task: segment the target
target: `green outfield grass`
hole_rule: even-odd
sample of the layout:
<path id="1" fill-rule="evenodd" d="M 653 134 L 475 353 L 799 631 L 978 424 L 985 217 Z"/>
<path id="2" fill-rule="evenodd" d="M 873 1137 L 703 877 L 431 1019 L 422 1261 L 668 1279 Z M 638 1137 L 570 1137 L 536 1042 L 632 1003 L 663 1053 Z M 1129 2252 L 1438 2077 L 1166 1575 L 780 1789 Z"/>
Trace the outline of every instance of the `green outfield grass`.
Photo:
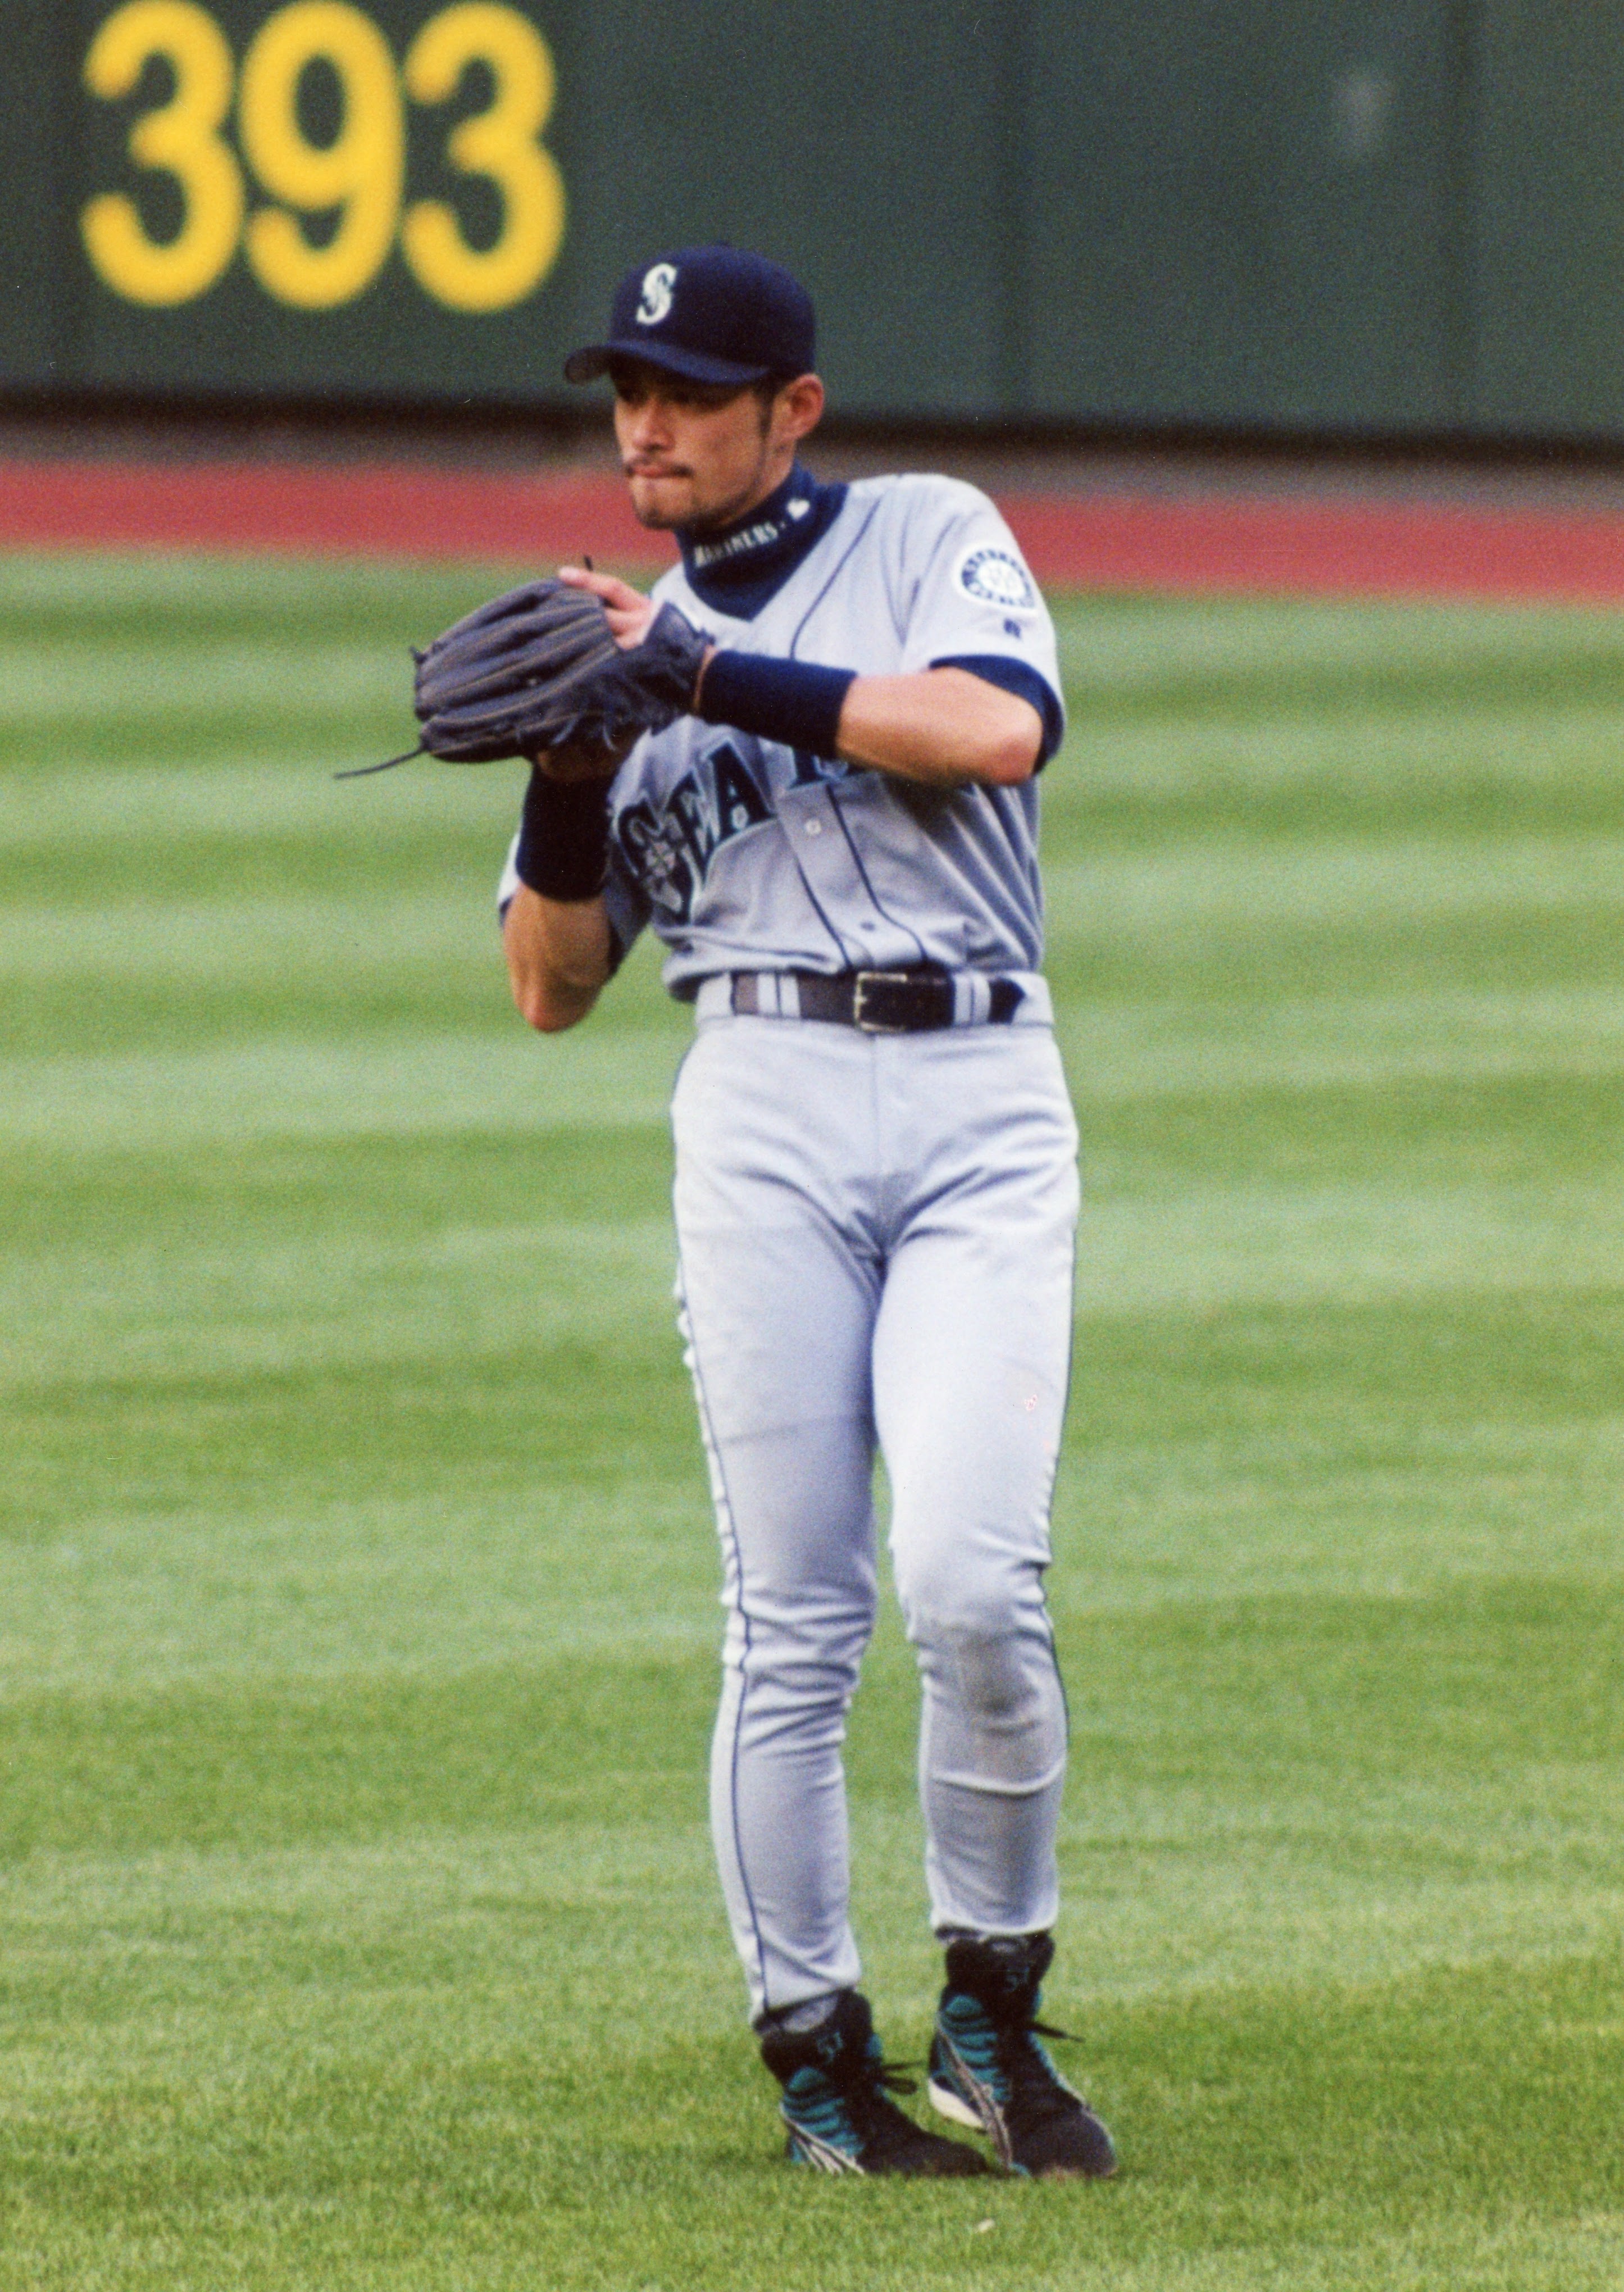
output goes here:
<path id="1" fill-rule="evenodd" d="M 1126 2170 L 1111 2186 L 828 2184 L 783 2165 L 710 1872 L 701 1780 L 720 1618 L 703 1477 L 669 1307 L 666 1088 L 686 1034 L 644 948 L 579 1036 L 543 1045 L 510 1014 L 490 902 L 519 775 L 416 769 L 341 787 L 328 773 L 402 746 L 405 648 L 488 591 L 501 573 L 72 558 L 0 561 L 3 1509 L 0 1513 L 0 2286 L 77 2292 L 645 2292 L 1112 2291 L 1612 2287 L 1624 2280 L 1623 1415 L 1624 621 L 1573 613 L 1071 600 L 1060 609 L 1073 730 L 1046 787 L 1054 975 L 1086 1148 L 1076 1377 L 1052 1581 L 1074 1717 L 1063 1949 L 1046 2010 L 1084 2038 L 1064 2058 L 1116 2128 Z M 892 2051 L 922 2051 L 937 1968 L 921 1919 L 909 1660 L 890 1613 L 871 1658 L 851 1748 L 861 1935 Z"/>

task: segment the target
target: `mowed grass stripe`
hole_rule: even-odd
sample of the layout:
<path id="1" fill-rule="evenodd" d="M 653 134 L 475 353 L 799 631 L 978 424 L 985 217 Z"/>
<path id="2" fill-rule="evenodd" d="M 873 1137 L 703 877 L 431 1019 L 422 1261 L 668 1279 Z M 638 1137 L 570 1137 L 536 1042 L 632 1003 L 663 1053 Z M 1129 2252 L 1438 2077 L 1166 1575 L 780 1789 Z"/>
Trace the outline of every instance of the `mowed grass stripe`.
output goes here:
<path id="1" fill-rule="evenodd" d="M 327 1039 L 228 1041 L 215 1050 L 117 1051 L 1 1057 L 0 1137 L 71 1152 L 129 1151 L 202 1141 L 533 1132 L 661 1126 L 683 1041 L 675 1029 L 590 1032 L 540 1048 L 523 1040 L 494 997 L 470 1008 L 463 1032 L 333 1036 L 343 1000 L 321 1013 Z M 1062 1019 L 1061 1035 L 1082 1102 L 1362 1089 L 1373 1095 L 1400 1082 L 1514 1084 L 1529 1079 L 1614 1076 L 1624 1047 L 1624 1013 L 1614 997 L 1582 989 L 1489 998 L 1426 997 L 1291 1004 L 1252 1020 L 1231 1003 L 1182 1008 L 1151 1005 Z M 432 1015 L 444 1024 L 444 1002 L 435 995 Z"/>
<path id="2" fill-rule="evenodd" d="M 0 1061 L 7 1093 L 0 1134 L 72 1153 L 310 1136 L 398 1138 L 417 1134 L 641 1126 L 663 1120 L 676 1056 L 662 1036 L 586 1032 L 546 1058 L 510 1023 L 503 1036 L 488 1036 L 489 1021 L 453 1037 L 401 1030 L 378 1040 L 257 1040 L 214 1050 Z"/>
<path id="3" fill-rule="evenodd" d="M 1529 1965 L 1563 1952 L 1588 1924 L 1593 1949 L 1620 1902 L 1607 1781 L 1617 1748 L 1594 1700 L 1619 1620 L 1576 1597 L 1548 1594 L 1412 1603 L 1261 1602 L 1183 1624 L 1166 1617 L 1100 1629 L 1075 1650 L 1095 1688 L 1079 1713 L 1079 1752 L 1112 1771 L 1068 1831 L 1068 1856 L 1112 1946 L 1112 1980 L 1084 1986 L 1097 2046 L 1111 1998 L 1140 1997 L 1165 2033 L 1172 1988 L 1196 1997 L 1216 1983 L 1218 2025 L 1271 2013 L 1255 1964 L 1298 1955 L 1318 1983 L 1384 1981 L 1445 1929 L 1454 1948 L 1492 1961 L 1514 1933 L 1524 1952 L 1515 1994 L 1539 1988 Z M 348 1912 L 349 1948 L 375 1970 L 385 1949 L 408 1991 L 425 1973 L 406 1938 L 408 1901 L 432 1925 L 495 1902 L 539 1938 L 560 1930 L 584 1883 L 600 1903 L 650 1884 L 648 1826 L 661 1814 L 683 1830 L 683 1755 L 695 1752 L 708 1707 L 709 1667 L 619 1665 L 612 1683 L 530 1670 L 398 1691 L 376 1683 L 343 1695 L 31 1704 L 7 1715 L 22 1810 L 71 1849 L 57 1876 L 42 1870 L 41 1901 L 71 1926 L 165 1901 L 176 1916 L 158 1957 L 197 1992 L 198 1913 L 234 1904 L 240 1930 L 228 1948 L 273 1983 L 298 1977 L 301 1950 L 342 1966 L 348 1927 L 322 1935 L 311 1911 Z M 624 1821 L 603 1830 L 580 1767 L 548 1766 L 539 1747 L 560 1717 L 621 1788 Z M 907 1773 L 869 1745 L 865 1844 L 885 1844 L 877 1806 L 906 1803 Z M 374 1835 L 399 1838 L 380 1860 L 324 1847 L 322 1860 L 289 1861 L 294 1840 Z M 585 1821 L 581 1860 L 526 1846 L 526 1820 L 561 1838 L 574 1805 Z M 1202 1743 L 1245 1782 L 1241 1798 L 1191 1775 L 1191 1751 Z M 1411 1741 L 1418 1675 L 1426 1784 L 1394 1773 L 1394 1752 Z M 109 1850 L 125 1828 L 146 1851 L 124 1903 Z M 281 1857 L 261 1865 L 282 1915 L 269 1920 L 241 1860 L 276 1842 Z M 1366 1880 L 1373 1855 L 1406 1880 L 1398 1898 L 1373 1904 Z M 1311 1711 L 1292 1692 L 1305 1654 L 1318 1660 L 1323 1703 Z M 1528 1652 L 1547 1657 L 1534 1697 L 1515 1692 Z M 169 1844 L 213 1850 L 182 1864 L 155 1837 L 174 1824 Z M 140 1985 L 143 1972 L 113 1959 L 102 1976 Z M 132 1771 L 141 1775 L 146 1828 L 127 1797 Z M 629 2034 L 632 2052 L 665 2041 L 645 2026 Z M 694 1869 L 697 1820 L 689 1817 L 683 1868 Z M 1291 2008 L 1310 2027 L 1320 2011 L 1306 1998 Z M 64 1949 L 62 1986 L 83 1985 Z M 1168 2073 L 1165 2053 L 1144 2063 L 1153 2078 Z M 1163 2181 L 1165 2153 L 1140 2177 Z M 1231 2203 L 1257 2193 L 1246 2174 Z"/>
<path id="4" fill-rule="evenodd" d="M 1523 819 L 1559 819 L 1570 827 L 1593 818 L 1604 827 L 1617 820 L 1618 698 L 1584 703 L 1562 693 L 1539 705 L 1484 697 L 1479 688 L 1458 703 L 1439 704 L 1430 695 L 1380 708 L 1351 707 L 1340 713 L 1259 708 L 1229 722 L 1192 706 L 1143 723 L 1095 709 L 1079 709 L 1070 734 L 1072 764 L 1088 781 L 1090 824 L 1111 843 L 1142 841 L 1150 821 L 1168 814 L 1170 827 L 1209 821 L 1273 834 L 1391 827 L 1395 800 L 1410 821 L 1474 822 L 1489 831 L 1514 828 Z"/>
<path id="5" fill-rule="evenodd" d="M 1473 709 L 1408 707 L 1337 719 L 1260 712 L 1231 727 L 1197 711 L 1148 726 L 1129 726 L 1094 710 L 1078 712 L 1067 767 L 1087 786 L 1092 852 L 1143 839 L 1146 823 L 1169 809 L 1184 823 L 1319 836 L 1350 824 L 1387 828 L 1395 796 L 1410 817 L 1493 833 L 1554 804 L 1561 822 L 1617 821 L 1619 703 L 1514 707 L 1478 700 Z M 360 859 L 353 835 L 393 854 L 421 840 L 463 859 L 487 849 L 490 830 L 514 819 L 522 770 L 514 765 L 458 769 L 419 759 L 371 787 L 334 781 L 327 767 L 371 760 L 367 722 L 327 729 L 301 771 L 267 771 L 287 750 L 233 755 L 211 715 L 201 762 L 133 760 L 43 734 L 19 740 L 0 782 L 0 864 L 61 859 L 60 846 L 109 856 L 101 847 L 214 836 L 234 845 L 238 865 L 253 859 L 250 837 L 340 832 L 349 859 Z M 20 896 L 29 880 L 13 867 L 12 879 Z"/>
<path id="6" fill-rule="evenodd" d="M 422 1399 L 408 1387 L 401 1414 L 418 1419 L 392 1463 L 381 1458 L 342 1502 L 333 1497 L 334 1455 L 309 1441 L 280 1474 L 273 1503 L 239 1458 L 266 1426 L 239 1409 L 238 1455 L 223 1458 L 219 1392 L 169 1395 L 174 1417 L 190 1401 L 211 1437 L 190 1473 L 153 1452 L 166 1413 L 163 1398 L 115 1446 L 127 1478 L 102 1517 L 50 1518 L 49 1531 L 28 1539 L 11 1524 L 0 1568 L 6 1617 L 0 1636 L 7 1705 L 36 1699 L 203 1694 L 267 1703 L 316 1682 L 461 1681 L 456 1695 L 477 1707 L 487 1675 L 618 1672 L 629 1665 L 690 1658 L 711 1691 L 719 1631 L 713 1542 L 682 1459 L 652 1458 L 631 1489 L 596 1463 L 569 1473 L 535 1452 L 561 1446 L 562 1408 L 536 1408 L 528 1453 L 498 1426 L 481 1467 L 440 1455 L 438 1501 L 425 1506 Z M 602 1405 L 578 1411 L 578 1441 L 602 1450 L 645 1429 Z M 554 1712 L 524 1753 L 528 1774 L 563 1771 L 568 1738 Z M 579 1376 L 602 1364 L 579 1352 L 555 1364 Z M 588 1765 L 593 1790 L 608 1788 L 598 1765 Z M 381 1408 L 364 1425 L 390 1424 Z"/>
<path id="7" fill-rule="evenodd" d="M 1219 931 L 1264 939 L 1310 922 L 1321 928 L 1356 922 L 1369 931 L 1423 920 L 1434 926 L 1459 918 L 1509 918 L 1522 912 L 1572 909 L 1598 930 L 1624 902 L 1624 838 L 1405 837 L 1391 835 L 1353 840 L 1321 836 L 1311 843 L 1273 843 L 1260 849 L 1257 838 L 1205 836 L 1184 845 L 1171 838 L 1153 852 L 1108 852 L 1054 866 L 1046 875 L 1047 918 L 1063 955 L 1067 940 L 1084 932 L 1122 938 Z"/>
<path id="8" fill-rule="evenodd" d="M 372 1361 L 310 1347 L 279 1368 L 219 1366 L 34 1384 L 10 1408 L 19 1446 L 0 1556 L 0 1663 L 10 1685 L 175 1679 L 236 1671 L 295 1675 L 534 1654 L 564 1644 L 601 1654 L 667 1635 L 710 1648 L 717 1632 L 710 1531 L 663 1299 L 609 1340 L 587 1326 L 546 1343 L 529 1322 L 500 1348 Z M 1624 1301 L 1616 1294 L 1478 1301 L 1446 1293 L 1407 1304 L 1085 1316 L 1079 1328 L 1072 1449 L 1060 1483 L 1054 1595 L 1062 1618 L 1281 1592 L 1402 1598 L 1458 1577 L 1604 1573 L 1614 1563 L 1624 1427 L 1616 1380 Z M 88 1495 L 82 1427 L 102 1427 Z"/>
<path id="9" fill-rule="evenodd" d="M 1612 1077 L 1624 1066 L 1624 997 L 1614 989 L 1570 983 L 1490 993 L 1449 989 L 1381 995 L 1259 997 L 1248 1004 L 1215 997 L 1185 1003 L 1119 1001 L 1062 1011 L 1058 1022 L 1077 1097 L 1104 1113 L 1101 1102 L 1226 1096 L 1265 1101 L 1276 1124 L 1290 1129 L 1318 1106 L 1355 1115 L 1373 1132 L 1393 1118 L 1392 1085 L 1431 1084 L 1432 1093 L 1410 1089 L 1402 1103 L 1418 1134 L 1433 1109 L 1448 1110 L 1450 1085 L 1496 1081 L 1516 1091 L 1524 1124 L 1535 1111 L 1527 1085 L 1544 1078 Z"/>
<path id="10" fill-rule="evenodd" d="M 598 1653 L 666 1634 L 715 1643 L 714 1564 L 702 1493 L 694 1487 L 685 1392 L 660 1309 L 610 1346 L 586 1328 L 545 1345 L 529 1326 L 501 1351 L 383 1361 L 303 1356 L 277 1372 L 253 1367 L 36 1384 L 11 1405 L 22 1461 L 9 1480 L 8 1543 L 0 1548 L 0 1660 L 10 1683 L 178 1677 L 236 1669 L 306 1673 L 478 1658 L 568 1643 Z M 1624 1302 L 1616 1295 L 1481 1303 L 1444 1295 L 1409 1306 L 1087 1317 L 1079 1327 L 1073 1452 L 1061 1480 L 1054 1594 L 1063 1617 L 1281 1591 L 1402 1596 L 1452 1577 L 1605 1570 L 1614 1562 L 1624 1432 L 1616 1375 Z M 101 1426 L 88 1512 L 83 1426 Z"/>
<path id="11" fill-rule="evenodd" d="M 472 985 L 493 978 L 499 956 L 494 896 L 477 907 L 468 898 L 438 893 L 383 897 L 358 884 L 337 900 L 331 890 L 267 899 L 246 888 L 235 899 L 228 891 L 182 905 L 149 895 L 139 902 L 110 900 L 98 909 L 94 931 L 86 931 L 86 910 L 53 904 L 14 914 L 9 921 L 0 974 L 20 989 L 101 977 L 116 987 L 144 982 L 158 987 L 206 981 L 222 998 L 234 985 L 249 993 L 269 977 L 288 1003 L 295 1003 L 343 966 L 348 980 L 368 985 L 377 973 L 442 972 L 448 964 Z"/>
<path id="12" fill-rule="evenodd" d="M 1182 847 L 1172 840 L 1153 854 L 1103 853 L 1052 868 L 1046 883 L 1047 921 L 1061 956 L 1079 935 L 1224 932 L 1261 939 L 1305 924 L 1377 927 L 1571 910 L 1599 929 L 1624 905 L 1624 837 L 1363 839 L 1258 849 L 1256 840 L 1206 836 Z M 214 948 L 222 990 L 254 956 L 299 987 L 301 972 L 330 963 L 341 948 L 364 965 L 397 962 L 417 950 L 433 959 L 453 948 L 466 960 L 474 936 L 465 900 L 442 892 L 408 897 L 362 878 L 340 904 L 333 880 L 320 891 L 268 899 L 255 883 L 230 885 L 239 839 L 211 852 L 195 843 L 169 844 L 138 900 L 103 897 L 95 906 L 101 930 L 87 939 L 81 913 L 54 903 L 22 908 L 6 933 L 5 970 L 21 977 L 83 974 L 102 939 L 114 972 L 196 969 Z M 213 896 L 178 902 L 160 896 L 165 877 L 212 861 L 223 880 Z"/>
<path id="13" fill-rule="evenodd" d="M 212 839 L 226 847 L 215 859 L 240 868 L 254 862 L 258 838 L 287 839 L 287 856 L 309 864 L 309 843 L 335 834 L 347 862 L 379 847 L 398 860 L 419 843 L 470 868 L 489 859 L 491 829 L 514 823 L 525 772 L 519 763 L 457 770 L 419 759 L 371 787 L 333 781 L 312 760 L 310 769 L 267 771 L 264 760 L 215 752 L 206 763 L 158 768 L 146 763 L 85 763 L 71 755 L 47 764 L 18 760 L 0 779 L 0 860 L 24 855 L 34 865 L 61 858 L 63 845 L 116 861 L 127 846 L 173 849 L 179 839 L 204 849 Z M 13 877 L 19 892 L 27 892 L 28 879 L 19 870 Z"/>
<path id="14" fill-rule="evenodd" d="M 335 714 L 359 709 L 401 711 L 403 682 L 400 660 L 386 659 L 374 642 L 314 642 L 303 633 L 279 642 L 240 635 L 170 642 L 157 653 L 141 643 L 77 642 L 44 638 L 25 643 L 0 644 L 0 687 L 9 718 L 47 727 L 65 720 L 124 722 L 155 708 L 212 718 L 222 710 L 273 710 L 283 724 L 328 724 Z"/>
<path id="15" fill-rule="evenodd" d="M 308 1247 L 145 1247 L 127 1253 L 16 1258 L 0 1285 L 0 1385 L 26 1389 L 44 1382 L 282 1369 L 290 1365 L 462 1360 L 514 1344 L 514 1300 L 522 1297 L 526 1341 L 554 1343 L 573 1332 L 602 1339 L 641 1311 L 665 1329 L 675 1259 L 664 1219 L 607 1228 L 560 1223 L 448 1229 L 431 1240 L 326 1242 L 321 1287 L 313 1289 Z M 1595 1291 L 1598 1269 L 1624 1262 L 1624 1206 L 1616 1185 L 1568 1183 L 1555 1190 L 1287 1189 L 1278 1184 L 1192 1191 L 1157 1205 L 1105 1200 L 1086 1212 L 1077 1300 L 1082 1314 L 1324 1301 L 1371 1303 L 1443 1293 L 1469 1318 L 1500 1293 Z"/>
<path id="16" fill-rule="evenodd" d="M 202 1250 L 146 1246 L 126 1255 L 21 1260 L 0 1302 L 9 1327 L 0 1344 L 0 1375 L 7 1383 L 145 1374 L 153 1377 L 327 1363 L 440 1359 L 448 1365 L 513 1345 L 515 1299 L 524 1300 L 523 1337 L 533 1344 L 556 1343 L 574 1333 L 598 1338 L 622 1327 L 638 1309 L 658 1311 L 665 1337 L 675 1258 L 667 1221 L 629 1221 L 614 1225 L 542 1220 L 456 1229 L 392 1243 L 377 1237 L 327 1240 L 319 1287 L 313 1283 L 308 1247 L 214 1243 Z"/>
<path id="17" fill-rule="evenodd" d="M 1332 602 L 1277 599 L 1097 597 L 1082 606 L 1062 599 L 1056 618 L 1062 666 L 1071 695 L 1086 707 L 1095 697 L 1144 698 L 1157 707 L 1189 706 L 1209 711 L 1214 696 L 1245 695 L 1253 712 L 1265 716 L 1285 699 L 1323 713 L 1349 698 L 1366 711 L 1398 696 L 1430 706 L 1458 680 L 1480 701 L 1490 689 L 1513 696 L 1539 681 L 1542 696 L 1562 705 L 1587 685 L 1616 691 L 1622 667 L 1618 617 L 1612 612 L 1567 609 Z"/>
<path id="18" fill-rule="evenodd" d="M 1613 2281 L 1620 2263 L 1619 1623 L 1624 1325 L 1619 1142 L 1624 629 L 1608 615 L 1094 600 L 1060 612 L 1073 733 L 1045 784 L 1054 985 L 1086 1145 L 1077 1366 L 1052 1580 L 1077 1736 L 1062 1849 L 1071 1910 L 1049 2010 L 1085 2032 L 1075 2070 L 1116 2123 L 1129 2171 L 1110 2191 L 810 2188 L 782 2170 L 707 1865 L 702 1763 L 719 1620 L 707 1497 L 671 1313 L 665 1096 L 687 1031 L 642 948 L 579 1037 L 537 1045 L 508 1013 L 490 908 L 519 775 L 411 771 L 345 788 L 328 775 L 409 739 L 404 650 L 507 578 L 505 571 L 46 558 L 0 562 L 0 964 L 9 979 L 0 1085 L 8 1477 L 0 1519 L 1 1913 L 6 1921 L 0 2284 L 676 2288 L 799 2286 L 1563 2286 Z M 920 1918 L 910 1656 L 886 1613 L 850 1740 L 860 1930 L 893 2051 L 918 2052 L 938 1965 Z"/>

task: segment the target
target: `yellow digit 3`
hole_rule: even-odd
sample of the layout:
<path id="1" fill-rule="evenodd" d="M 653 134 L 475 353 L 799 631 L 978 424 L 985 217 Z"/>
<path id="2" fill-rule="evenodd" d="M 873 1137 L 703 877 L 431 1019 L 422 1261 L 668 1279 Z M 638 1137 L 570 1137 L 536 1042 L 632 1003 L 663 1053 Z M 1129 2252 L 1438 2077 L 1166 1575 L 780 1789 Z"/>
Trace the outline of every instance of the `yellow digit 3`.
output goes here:
<path id="1" fill-rule="evenodd" d="M 448 157 L 459 172 L 485 176 L 498 189 L 504 209 L 501 234 L 488 250 L 470 246 L 449 203 L 427 199 L 413 202 L 405 214 L 401 237 L 405 259 L 425 292 L 456 311 L 488 314 L 525 301 L 545 278 L 557 257 L 565 226 L 565 192 L 557 162 L 537 141 L 551 114 L 556 91 L 552 54 L 537 28 L 517 10 L 486 0 L 459 0 L 424 24 L 405 56 L 404 75 L 408 95 L 422 105 L 442 104 L 456 94 L 470 63 L 483 62 L 496 83 L 490 107 L 457 125 L 448 140 Z"/>
<path id="2" fill-rule="evenodd" d="M 170 102 L 141 117 L 129 137 L 129 155 L 139 167 L 167 172 L 180 186 L 184 210 L 179 232 L 166 242 L 148 236 L 134 201 L 119 192 L 93 198 L 82 211 L 81 230 L 90 261 L 108 287 L 127 299 L 155 309 L 180 305 L 204 295 L 227 270 L 238 245 L 245 204 L 240 168 L 220 133 L 230 109 L 234 69 L 230 45 L 214 19 L 191 0 L 131 0 L 105 20 L 92 43 L 84 67 L 85 84 L 96 97 L 115 101 L 134 92 L 149 61 L 159 58 L 169 65 L 175 83 Z"/>
<path id="3" fill-rule="evenodd" d="M 403 113 L 392 53 L 376 24 L 346 0 L 295 0 L 268 18 L 244 58 L 238 101 L 239 131 L 245 153 L 264 190 L 287 205 L 258 209 L 246 224 L 246 250 L 253 271 L 271 295 L 304 310 L 332 309 L 361 295 L 382 269 L 392 245 L 403 192 L 405 141 Z M 298 98 L 303 75 L 317 61 L 326 61 L 338 79 L 343 99 L 342 124 L 332 143 L 312 142 L 300 121 Z M 324 244 L 313 241 L 297 218 L 339 209 L 336 225 Z"/>

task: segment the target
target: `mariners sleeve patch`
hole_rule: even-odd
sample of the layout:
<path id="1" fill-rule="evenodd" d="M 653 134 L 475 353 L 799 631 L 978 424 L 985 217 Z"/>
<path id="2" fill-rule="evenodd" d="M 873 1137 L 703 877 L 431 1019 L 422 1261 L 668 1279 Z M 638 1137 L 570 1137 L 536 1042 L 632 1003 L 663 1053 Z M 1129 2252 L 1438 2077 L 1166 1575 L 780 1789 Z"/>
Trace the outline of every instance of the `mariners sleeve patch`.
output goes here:
<path id="1" fill-rule="evenodd" d="M 955 566 L 954 579 L 959 589 L 973 601 L 1006 613 L 1033 613 L 1038 609 L 1038 597 L 1029 573 L 1018 557 L 1010 551 L 992 545 L 976 545 L 963 552 Z"/>

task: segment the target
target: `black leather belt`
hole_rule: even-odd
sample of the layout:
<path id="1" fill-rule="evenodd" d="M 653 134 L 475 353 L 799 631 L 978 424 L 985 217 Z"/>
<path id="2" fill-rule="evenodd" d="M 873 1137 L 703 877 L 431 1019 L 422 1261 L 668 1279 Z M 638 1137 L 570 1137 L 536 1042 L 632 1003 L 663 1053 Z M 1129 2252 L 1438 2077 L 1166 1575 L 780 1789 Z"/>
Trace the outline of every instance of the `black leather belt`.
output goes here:
<path id="1" fill-rule="evenodd" d="M 954 978 L 946 972 L 898 969 L 849 972 L 832 975 L 796 971 L 788 974 L 796 983 L 798 1014 L 801 1019 L 849 1025 L 871 1033 L 901 1034 L 946 1029 L 955 1021 L 956 997 Z M 1011 980 L 996 976 L 989 981 L 988 1023 L 1009 1024 L 1023 997 L 1022 987 Z M 760 1015 L 763 1008 L 756 972 L 731 973 L 731 1009 L 738 1015 Z"/>

